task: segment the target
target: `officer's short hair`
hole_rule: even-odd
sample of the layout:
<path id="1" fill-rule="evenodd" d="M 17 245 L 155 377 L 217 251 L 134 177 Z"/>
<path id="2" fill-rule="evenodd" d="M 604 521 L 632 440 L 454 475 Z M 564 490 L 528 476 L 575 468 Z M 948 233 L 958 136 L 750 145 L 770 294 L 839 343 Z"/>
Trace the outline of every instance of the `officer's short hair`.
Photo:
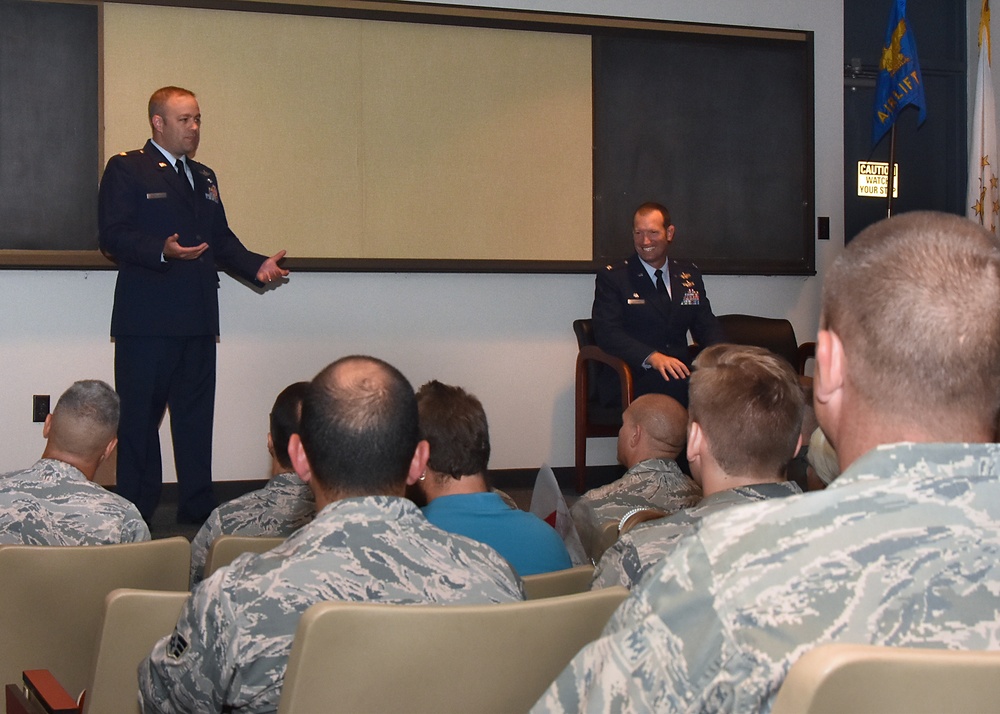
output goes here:
<path id="1" fill-rule="evenodd" d="M 405 483 L 418 440 L 418 416 L 415 396 L 411 385 L 397 369 L 385 362 L 369 356 L 349 356 L 335 362 L 315 376 L 303 401 L 299 433 L 314 476 L 323 488 L 342 497 L 393 493 Z"/>
<path id="2" fill-rule="evenodd" d="M 298 432 L 302 403 L 305 396 L 309 389 L 309 382 L 297 382 L 288 386 L 277 396 L 269 416 L 269 429 L 274 456 L 278 463 L 285 468 L 291 469 L 292 465 L 288 452 L 288 445 L 291 435 Z"/>
<path id="3" fill-rule="evenodd" d="M 100 380 L 82 380 L 73 383 L 60 397 L 52 413 L 52 423 L 49 436 L 61 450 L 80 456 L 89 457 L 102 452 L 116 435 L 120 412 L 120 402 L 117 393 L 106 383 Z"/>
<path id="4" fill-rule="evenodd" d="M 765 349 L 753 346 L 719 344 L 704 349 L 694 361 L 689 390 L 689 418 L 700 425 L 709 443 L 713 458 L 726 473 L 732 476 L 784 476 L 786 467 L 795 455 L 804 411 L 804 399 L 797 375 L 786 360 Z"/>
<path id="5" fill-rule="evenodd" d="M 167 86 L 156 90 L 151 96 L 148 102 L 148 117 L 151 121 L 154 115 L 158 115 L 163 116 L 166 104 L 171 98 L 178 95 L 189 96 L 195 99 L 196 95 L 191 91 L 180 87 L 172 86 Z"/>
<path id="6" fill-rule="evenodd" d="M 430 451 L 428 465 L 437 472 L 458 478 L 464 475 L 486 475 L 491 450 L 486 414 L 480 401 L 460 387 L 447 385 L 435 380 L 423 385 L 416 394 L 420 423 L 420 438 L 429 441 Z"/>
<path id="7" fill-rule="evenodd" d="M 937 416 L 943 407 L 953 407 L 987 424 L 995 424 L 1000 398 L 1000 242 L 989 232 L 965 217 L 933 212 L 909 212 L 874 224 L 860 233 L 835 262 L 824 281 L 821 327 L 838 335 L 848 356 L 848 378 L 857 394 L 882 413 Z"/>
<path id="8" fill-rule="evenodd" d="M 654 201 L 649 201 L 640 205 L 635 211 L 633 217 L 641 215 L 645 215 L 654 212 L 659 212 L 663 220 L 663 224 L 665 229 L 672 224 L 670 213 L 668 209 L 663 205 Z"/>

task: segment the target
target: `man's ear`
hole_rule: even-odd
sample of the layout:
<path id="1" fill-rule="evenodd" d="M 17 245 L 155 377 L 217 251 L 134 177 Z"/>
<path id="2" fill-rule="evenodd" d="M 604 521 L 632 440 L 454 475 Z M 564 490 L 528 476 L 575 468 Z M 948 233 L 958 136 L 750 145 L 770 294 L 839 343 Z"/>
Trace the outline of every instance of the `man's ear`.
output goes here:
<path id="1" fill-rule="evenodd" d="M 407 477 L 406 484 L 410 487 L 417 482 L 426 470 L 429 457 L 429 442 L 425 440 L 420 440 L 417 445 L 412 459 Z"/>
<path id="2" fill-rule="evenodd" d="M 633 422 L 633 426 L 628 435 L 628 441 L 629 447 L 633 449 L 640 443 L 643 433 L 641 424 L 637 422 Z"/>
<path id="3" fill-rule="evenodd" d="M 102 463 L 109 457 L 119 441 L 115 436 L 108 444 L 100 458 L 98 464 Z"/>
<path id="4" fill-rule="evenodd" d="M 801 432 L 798 437 L 795 449 L 793 453 L 793 458 L 799 455 L 802 447 L 803 442 L 803 438 Z"/>
<path id="5" fill-rule="evenodd" d="M 704 434 L 699 423 L 692 421 L 689 425 L 687 435 L 687 456 L 689 461 L 699 458 L 702 454 L 705 444 Z"/>
<path id="6" fill-rule="evenodd" d="M 304 483 L 309 483 L 313 478 L 310 464 L 301 440 L 298 434 L 291 434 L 288 446 L 288 454 L 295 472 Z"/>
<path id="7" fill-rule="evenodd" d="M 43 438 L 48 439 L 51 428 L 52 418 L 52 414 L 50 413 L 46 415 L 44 422 L 42 434 Z"/>
<path id="8" fill-rule="evenodd" d="M 668 245 L 673 242 L 675 231 L 675 225 L 671 225 L 666 228 L 666 240 Z"/>
<path id="9" fill-rule="evenodd" d="M 815 402 L 825 405 L 841 395 L 845 382 L 845 363 L 843 345 L 838 335 L 830 330 L 820 330 L 817 336 L 815 370 L 813 387 Z"/>
<path id="10" fill-rule="evenodd" d="M 266 443 L 268 452 L 272 457 L 276 458 L 274 451 L 274 445 L 271 433 L 268 431 Z"/>

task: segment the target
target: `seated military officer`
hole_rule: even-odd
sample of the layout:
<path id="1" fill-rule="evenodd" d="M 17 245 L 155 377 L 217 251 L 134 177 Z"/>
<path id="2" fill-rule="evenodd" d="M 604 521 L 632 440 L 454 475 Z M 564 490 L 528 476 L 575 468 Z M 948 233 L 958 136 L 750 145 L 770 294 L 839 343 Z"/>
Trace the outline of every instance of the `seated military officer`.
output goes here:
<path id="1" fill-rule="evenodd" d="M 310 385 L 306 382 L 296 382 L 283 390 L 276 399 L 269 417 L 270 428 L 266 443 L 272 460 L 272 476 L 264 487 L 222 504 L 214 509 L 192 542 L 191 582 L 195 584 L 200 581 L 210 545 L 221 535 L 236 535 L 270 537 L 287 536 L 312 519 L 315 513 L 315 503 L 310 488 L 294 473 L 288 452 L 288 440 L 298 429 L 302 400 Z"/>
<path id="2" fill-rule="evenodd" d="M 35 545 L 92 545 L 150 540 L 149 529 L 135 506 L 123 498 L 92 482 L 98 468 L 115 449 L 119 410 L 118 395 L 104 382 L 97 380 L 77 381 L 60 397 L 53 412 L 47 416 L 42 431 L 46 444 L 41 459 L 28 469 L 0 476 L 0 543 Z"/>
<path id="3" fill-rule="evenodd" d="M 523 586 L 509 564 L 488 546 L 432 527 L 404 492 L 427 468 L 428 442 L 419 440 L 417 406 L 412 386 L 394 367 L 370 357 L 353 356 L 341 359 L 323 370 L 313 381 L 303 403 L 299 432 L 290 438 L 289 451 L 295 471 L 313 490 L 317 517 L 267 554 L 245 554 L 201 583 L 184 606 L 174 632 L 157 643 L 139 669 L 140 698 L 144 712 L 276 712 L 293 637 L 301 614 L 315 602 L 335 600 L 366 601 L 404 605 L 422 603 L 457 604 L 496 603 L 523 599 Z"/>
<path id="4" fill-rule="evenodd" d="M 804 409 L 803 394 L 793 369 L 781 358 L 760 347 L 721 344 L 704 349 L 695 360 L 690 385 L 688 456 L 692 474 L 705 495 L 697 505 L 661 519 L 648 521 L 622 535 L 604 554 L 596 567 L 593 588 L 619 584 L 631 589 L 652 566 L 663 559 L 677 540 L 695 530 L 701 518 L 732 506 L 802 493 L 795 483 L 786 481 L 785 470 L 801 443 L 800 427 Z"/>

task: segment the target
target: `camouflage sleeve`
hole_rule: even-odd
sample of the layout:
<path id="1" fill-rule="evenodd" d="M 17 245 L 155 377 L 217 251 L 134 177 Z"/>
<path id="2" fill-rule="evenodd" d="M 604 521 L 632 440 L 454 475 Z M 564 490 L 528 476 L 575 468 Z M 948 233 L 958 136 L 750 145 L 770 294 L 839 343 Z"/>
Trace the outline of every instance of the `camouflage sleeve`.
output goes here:
<path id="1" fill-rule="evenodd" d="M 709 562 L 701 544 L 695 537 L 681 542 L 664 564 L 656 567 L 614 614 L 599 639 L 581 650 L 535 705 L 531 712 L 719 711 L 727 709 L 725 690 L 715 691 L 708 701 L 702 700 L 702 692 L 721 665 L 723 656 L 723 627 L 715 611 Z"/>
<path id="2" fill-rule="evenodd" d="M 234 687 L 235 668 L 234 663 L 235 642 L 231 632 L 235 619 L 232 606 L 221 586 L 223 577 L 213 577 L 196 589 L 188 599 L 172 634 L 158 641 L 147 658 L 140 664 L 138 672 L 140 705 L 143 713 L 168 714 L 184 712 L 221 712 L 225 703 L 226 687 Z"/>
<path id="3" fill-rule="evenodd" d="M 606 550 L 597 564 L 591 586 L 591 590 L 621 585 L 631 590 L 634 583 L 626 567 L 626 562 L 637 562 L 634 545 L 626 533 L 618 539 L 611 547 Z"/>
<path id="4" fill-rule="evenodd" d="M 210 546 L 218 536 L 222 535 L 221 519 L 217 509 L 212 511 L 209 517 L 199 530 L 191 544 L 192 551 L 191 560 L 190 582 L 192 588 L 204 578 L 204 568 Z"/>
<path id="5" fill-rule="evenodd" d="M 125 523 L 123 529 L 121 542 L 142 542 L 151 540 L 151 535 L 148 526 L 141 516 L 137 515 L 133 518 L 128 518 Z"/>

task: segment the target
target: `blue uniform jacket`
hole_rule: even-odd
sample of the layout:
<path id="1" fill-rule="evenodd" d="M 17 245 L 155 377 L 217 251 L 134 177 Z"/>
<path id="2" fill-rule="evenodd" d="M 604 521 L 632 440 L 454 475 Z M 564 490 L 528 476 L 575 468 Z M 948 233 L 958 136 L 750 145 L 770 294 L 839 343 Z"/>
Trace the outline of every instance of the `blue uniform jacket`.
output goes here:
<path id="1" fill-rule="evenodd" d="M 266 257 L 247 250 L 229 227 L 213 170 L 193 160 L 188 160 L 194 180 L 194 191 L 149 140 L 143 149 L 116 155 L 109 160 L 100 185 L 99 200 L 100 247 L 103 252 L 117 262 L 119 270 L 111 326 L 112 336 L 188 336 L 219 335 L 218 290 L 218 267 L 258 284 L 255 276 Z M 194 246 L 206 241 L 208 248 L 197 260 L 160 260 L 165 239 L 177 232 L 181 246 Z"/>
<path id="2" fill-rule="evenodd" d="M 700 271 L 691 263 L 669 259 L 668 268 L 671 290 L 670 300 L 660 296 L 637 256 L 633 254 L 630 258 L 597 272 L 592 316 L 595 341 L 601 349 L 624 360 L 636 375 L 642 374 L 642 362 L 655 350 L 690 364 L 687 335 L 689 331 L 699 345 L 706 346 L 726 341 L 724 331 L 711 309 Z M 613 373 L 608 370 L 600 374 L 602 394 L 617 395 L 618 389 Z"/>

